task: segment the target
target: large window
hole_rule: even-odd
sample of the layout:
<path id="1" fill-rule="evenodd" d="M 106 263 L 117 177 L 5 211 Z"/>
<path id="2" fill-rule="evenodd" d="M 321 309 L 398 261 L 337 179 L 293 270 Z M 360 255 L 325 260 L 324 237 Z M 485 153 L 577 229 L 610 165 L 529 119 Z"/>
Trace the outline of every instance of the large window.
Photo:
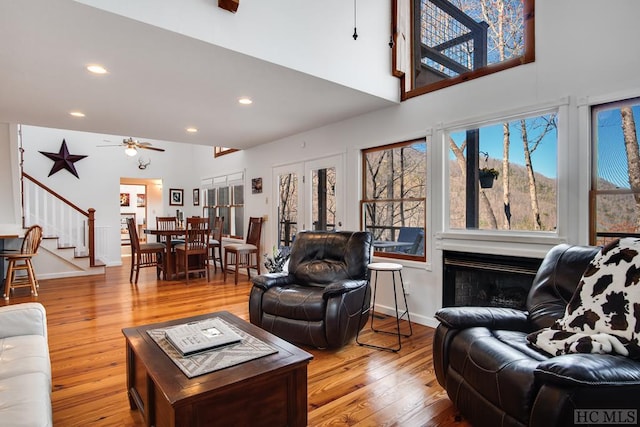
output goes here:
<path id="1" fill-rule="evenodd" d="M 224 218 L 223 227 L 223 235 L 242 239 L 244 236 L 244 192 L 243 173 L 238 174 L 218 177 L 206 181 L 214 186 L 206 190 L 203 211 L 204 216 L 210 218 L 210 224 L 213 224 L 214 218 L 219 217 Z"/>
<path id="2" fill-rule="evenodd" d="M 394 4 L 393 74 L 401 78 L 403 99 L 422 94 L 534 60 L 534 0 L 396 0 Z"/>
<path id="3" fill-rule="evenodd" d="M 426 165 L 427 143 L 425 138 L 363 150 L 362 154 L 363 176 L 363 198 L 361 202 L 362 228 L 373 233 L 375 255 L 396 258 L 425 260 L 426 212 L 426 180 L 427 176 Z"/>
<path id="4" fill-rule="evenodd" d="M 557 112 L 551 111 L 546 113 L 524 116 L 515 119 L 452 130 L 445 133 L 445 144 L 449 149 L 448 165 L 449 173 L 449 229 L 535 231 L 555 231 L 557 227 L 557 165 L 558 141 Z"/>
<path id="5" fill-rule="evenodd" d="M 637 121 L 640 117 L 640 97 L 629 100 L 599 105 L 592 107 L 592 128 L 593 154 L 592 179 L 590 197 L 590 243 L 595 244 L 603 244 L 615 237 L 640 236 L 640 151 L 638 143 L 638 128 Z"/>

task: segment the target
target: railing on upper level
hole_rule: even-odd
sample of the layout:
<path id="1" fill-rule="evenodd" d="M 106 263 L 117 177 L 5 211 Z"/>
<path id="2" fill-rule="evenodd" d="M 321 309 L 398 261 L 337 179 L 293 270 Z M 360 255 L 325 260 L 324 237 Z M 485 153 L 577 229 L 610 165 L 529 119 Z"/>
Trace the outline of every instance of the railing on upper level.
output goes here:
<path id="1" fill-rule="evenodd" d="M 75 256 L 89 256 L 91 266 L 95 266 L 95 226 L 94 221 L 95 209 L 91 208 L 85 211 L 34 178 L 23 172 L 22 181 L 23 228 L 36 224 L 42 226 L 45 236 L 54 236 L 58 238 L 59 247 L 74 247 Z"/>

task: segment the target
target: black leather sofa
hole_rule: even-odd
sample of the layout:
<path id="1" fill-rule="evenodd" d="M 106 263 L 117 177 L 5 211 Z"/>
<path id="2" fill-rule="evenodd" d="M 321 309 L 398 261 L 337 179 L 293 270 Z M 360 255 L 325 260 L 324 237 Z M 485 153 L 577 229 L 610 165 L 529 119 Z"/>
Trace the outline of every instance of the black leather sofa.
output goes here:
<path id="1" fill-rule="evenodd" d="M 353 339 L 366 322 L 369 316 L 370 294 L 367 265 L 371 262 L 372 236 L 369 232 L 302 232 L 297 234 L 291 249 L 287 274 L 266 274 L 252 278 L 253 285 L 249 300 L 250 322 L 288 341 L 320 348 L 340 348 Z"/>
<path id="2" fill-rule="evenodd" d="M 530 346 L 525 338 L 527 334 L 549 326 L 557 319 L 563 317 L 565 309 L 591 259 L 597 254 L 599 248 L 561 244 L 553 248 L 542 262 L 527 298 L 526 311 L 502 308 L 476 307 L 449 307 L 440 310 L 435 314 L 440 323 L 436 330 L 433 345 L 433 362 L 437 378 L 460 413 L 474 426 L 532 426 L 541 427 L 609 424 L 615 420 L 628 420 L 634 425 L 640 423 L 640 361 L 621 356 L 608 354 L 570 354 L 553 357 Z"/>

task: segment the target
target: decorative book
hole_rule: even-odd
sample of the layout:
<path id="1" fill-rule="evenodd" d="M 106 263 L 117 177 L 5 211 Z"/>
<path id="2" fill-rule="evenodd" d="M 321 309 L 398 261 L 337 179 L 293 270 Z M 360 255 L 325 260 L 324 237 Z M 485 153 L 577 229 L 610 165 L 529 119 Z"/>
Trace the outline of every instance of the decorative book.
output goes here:
<path id="1" fill-rule="evenodd" d="M 188 323 L 165 329 L 165 337 L 178 352 L 183 356 L 188 356 L 212 349 L 240 342 L 242 339 L 238 334 L 233 331 L 219 318 L 212 318 L 196 322 Z"/>

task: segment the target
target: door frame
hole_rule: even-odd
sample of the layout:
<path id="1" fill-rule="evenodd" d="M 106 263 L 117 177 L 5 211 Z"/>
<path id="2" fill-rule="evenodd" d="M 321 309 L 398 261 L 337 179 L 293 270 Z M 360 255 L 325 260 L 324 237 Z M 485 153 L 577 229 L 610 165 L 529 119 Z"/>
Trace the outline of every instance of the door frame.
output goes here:
<path id="1" fill-rule="evenodd" d="M 279 208 L 280 198 L 278 177 L 285 173 L 298 173 L 298 231 L 311 230 L 313 221 L 312 200 L 312 182 L 311 177 L 313 170 L 335 167 L 336 175 L 335 195 L 336 209 L 335 227 L 338 231 L 344 222 L 346 205 L 345 163 L 345 152 L 331 155 L 272 167 L 272 197 L 273 203 L 272 210 L 273 224 L 270 229 L 274 238 L 274 245 L 278 247 L 280 238 L 278 234 Z"/>

